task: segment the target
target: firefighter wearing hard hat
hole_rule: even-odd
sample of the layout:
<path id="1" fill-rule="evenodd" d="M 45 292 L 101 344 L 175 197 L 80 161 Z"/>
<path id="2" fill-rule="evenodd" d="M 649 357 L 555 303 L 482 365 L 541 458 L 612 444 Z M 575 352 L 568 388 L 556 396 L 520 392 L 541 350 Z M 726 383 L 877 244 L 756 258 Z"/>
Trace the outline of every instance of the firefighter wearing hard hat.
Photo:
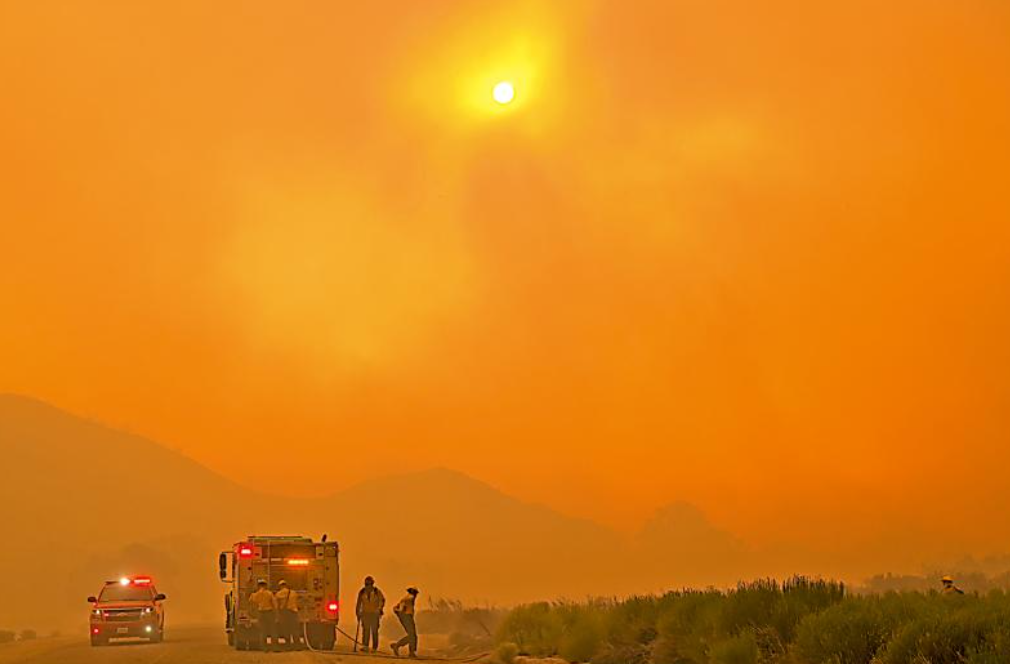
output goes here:
<path id="1" fill-rule="evenodd" d="M 418 645 L 418 638 L 415 620 L 415 606 L 416 598 L 419 593 L 418 588 L 410 587 L 407 591 L 407 595 L 395 606 L 394 611 L 401 623 L 406 633 L 404 637 L 391 645 L 394 655 L 399 657 L 399 649 L 404 646 L 409 646 L 409 656 L 415 659 Z"/>
<path id="2" fill-rule="evenodd" d="M 963 595 L 964 591 L 959 588 L 955 585 L 954 580 L 950 575 L 946 575 L 941 578 L 942 588 L 942 594 L 946 596 L 949 595 Z"/>
<path id="3" fill-rule="evenodd" d="M 357 595 L 356 616 L 361 626 L 362 636 L 361 643 L 363 652 L 368 652 L 370 646 L 372 651 L 377 651 L 379 640 L 378 634 L 381 617 L 385 606 L 385 597 L 376 585 L 372 576 L 366 576 L 363 586 Z"/>
<path id="4" fill-rule="evenodd" d="M 278 590 L 274 596 L 276 601 L 278 624 L 276 632 L 278 638 L 284 638 L 287 649 L 295 649 L 300 639 L 300 626 L 298 608 L 298 594 L 289 588 L 285 580 L 280 580 Z"/>
<path id="5" fill-rule="evenodd" d="M 266 580 L 259 580 L 257 584 L 257 590 L 250 595 L 250 602 L 255 610 L 256 615 L 261 647 L 264 651 L 268 649 L 268 642 L 272 641 L 272 645 L 276 648 L 277 640 L 276 629 L 277 617 L 277 605 L 275 596 L 268 588 Z"/>

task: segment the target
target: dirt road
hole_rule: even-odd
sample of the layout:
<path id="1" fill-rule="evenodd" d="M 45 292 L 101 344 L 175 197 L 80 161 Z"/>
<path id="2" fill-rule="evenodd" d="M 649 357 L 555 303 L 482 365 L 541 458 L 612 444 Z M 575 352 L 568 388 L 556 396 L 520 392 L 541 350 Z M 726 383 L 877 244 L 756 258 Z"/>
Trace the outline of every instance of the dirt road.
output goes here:
<path id="1" fill-rule="evenodd" d="M 329 654 L 318 654 L 305 651 L 288 653 L 238 652 L 227 646 L 221 628 L 204 627 L 200 628 L 177 628 L 166 633 L 166 640 L 161 644 L 125 643 L 95 648 L 91 647 L 86 636 L 50 638 L 29 642 L 0 645 L 0 664 L 256 664 L 322 664 L 326 662 L 342 662 L 346 664 L 388 664 L 397 661 L 388 657 L 366 657 L 341 651 Z"/>

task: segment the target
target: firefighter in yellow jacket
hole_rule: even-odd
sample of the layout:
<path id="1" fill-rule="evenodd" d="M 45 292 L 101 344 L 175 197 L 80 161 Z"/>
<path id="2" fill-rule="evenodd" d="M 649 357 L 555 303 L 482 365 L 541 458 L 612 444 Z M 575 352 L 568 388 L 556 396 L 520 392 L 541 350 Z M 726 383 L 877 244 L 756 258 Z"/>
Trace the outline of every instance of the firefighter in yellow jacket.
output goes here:
<path id="1" fill-rule="evenodd" d="M 269 591 L 267 581 L 259 580 L 257 584 L 257 590 L 250 595 L 250 602 L 256 613 L 261 647 L 264 651 L 268 649 L 268 641 L 272 640 L 273 645 L 276 646 L 277 639 L 275 630 L 276 624 L 277 605 L 274 594 Z"/>
<path id="2" fill-rule="evenodd" d="M 395 656 L 399 657 L 399 649 L 405 645 L 409 647 L 409 657 L 416 658 L 418 639 L 415 620 L 415 606 L 416 598 L 419 593 L 418 588 L 410 587 L 407 591 L 407 595 L 395 606 L 394 611 L 406 632 L 405 636 L 391 646 Z"/>
<path id="3" fill-rule="evenodd" d="M 375 585 L 373 577 L 367 576 L 364 580 L 364 585 L 358 593 L 356 607 L 356 616 L 361 626 L 362 634 L 361 644 L 363 652 L 368 652 L 370 643 L 372 652 L 378 650 L 378 638 L 379 626 L 385 603 L 385 598 L 382 592 Z"/>
<path id="4" fill-rule="evenodd" d="M 277 628 L 276 632 L 278 639 L 282 636 L 288 649 L 294 649 L 298 643 L 301 635 L 298 608 L 298 594 L 289 588 L 285 580 L 280 580 L 279 588 L 275 595 L 277 611 Z"/>
<path id="5" fill-rule="evenodd" d="M 963 591 L 955 585 L 954 580 L 951 576 L 947 575 L 941 578 L 942 588 L 941 592 L 944 595 L 964 595 Z"/>

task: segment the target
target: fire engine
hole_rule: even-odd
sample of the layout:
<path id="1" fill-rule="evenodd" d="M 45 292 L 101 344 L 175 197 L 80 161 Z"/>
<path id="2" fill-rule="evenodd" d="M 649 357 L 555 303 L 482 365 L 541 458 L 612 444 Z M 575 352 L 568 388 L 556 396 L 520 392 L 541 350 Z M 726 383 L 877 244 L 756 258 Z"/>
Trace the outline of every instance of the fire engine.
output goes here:
<path id="1" fill-rule="evenodd" d="M 92 646 L 106 645 L 111 639 L 130 638 L 143 638 L 153 642 L 160 642 L 164 636 L 165 615 L 162 603 L 167 597 L 158 592 L 149 576 L 122 577 L 119 581 L 106 581 L 98 596 L 87 597 L 92 606 L 90 618 L 90 637 Z"/>
<path id="2" fill-rule="evenodd" d="M 339 616 L 339 549 L 336 542 L 327 542 L 325 534 L 320 542 L 301 536 L 250 536 L 219 555 L 219 577 L 230 586 L 225 597 L 226 621 L 225 626 L 229 644 L 238 650 L 258 649 L 261 645 L 255 611 L 250 602 L 250 595 L 257 590 L 258 581 L 265 581 L 269 590 L 276 593 L 280 581 L 284 579 L 288 588 L 297 594 L 300 628 L 313 649 L 332 650 L 336 641 L 336 628 Z"/>

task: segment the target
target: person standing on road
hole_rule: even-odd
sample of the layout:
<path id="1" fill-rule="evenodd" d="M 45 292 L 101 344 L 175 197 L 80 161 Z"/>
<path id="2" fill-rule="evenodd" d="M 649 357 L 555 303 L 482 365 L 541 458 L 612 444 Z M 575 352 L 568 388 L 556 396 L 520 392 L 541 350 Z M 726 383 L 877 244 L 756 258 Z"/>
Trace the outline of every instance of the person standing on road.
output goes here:
<path id="1" fill-rule="evenodd" d="M 415 606 L 416 598 L 419 593 L 418 588 L 410 587 L 407 591 L 407 595 L 394 607 L 394 611 L 407 634 L 391 646 L 394 655 L 399 657 L 399 648 L 409 645 L 409 655 L 412 659 L 417 657 L 418 639 L 415 620 Z"/>
<path id="2" fill-rule="evenodd" d="M 280 580 L 279 588 L 275 595 L 278 614 L 278 626 L 276 633 L 278 638 L 283 637 L 288 650 L 295 649 L 300 637 L 298 606 L 298 594 L 289 588 L 285 580 Z"/>
<path id="3" fill-rule="evenodd" d="M 380 622 L 385 603 L 385 598 L 382 592 L 374 584 L 373 576 L 366 576 L 363 588 L 358 592 L 356 607 L 356 616 L 361 626 L 362 636 L 361 642 L 363 652 L 369 652 L 369 642 L 373 652 L 378 650 L 379 639 L 378 635 Z"/>
<path id="4" fill-rule="evenodd" d="M 273 593 L 269 591 L 267 581 L 260 579 L 257 584 L 257 590 L 250 595 L 250 602 L 256 613 L 261 647 L 264 651 L 268 649 L 268 640 L 272 640 L 272 645 L 276 648 L 277 638 L 275 629 L 277 608 L 276 599 Z"/>

